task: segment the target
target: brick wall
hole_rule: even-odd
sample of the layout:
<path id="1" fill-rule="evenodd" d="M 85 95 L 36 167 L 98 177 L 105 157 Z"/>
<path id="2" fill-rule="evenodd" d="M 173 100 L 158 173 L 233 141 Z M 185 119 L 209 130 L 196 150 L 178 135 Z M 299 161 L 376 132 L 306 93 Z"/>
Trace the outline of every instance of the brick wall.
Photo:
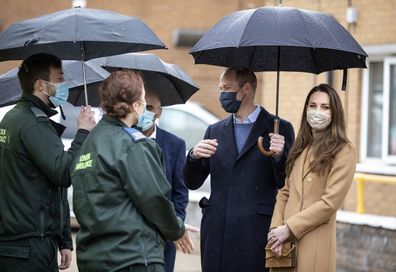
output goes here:
<path id="1" fill-rule="evenodd" d="M 396 231 L 382 228 L 362 225 L 357 225 L 337 222 L 337 272 L 390 272 L 396 271 L 396 261 L 395 257 L 396 251 Z"/>
<path id="2" fill-rule="evenodd" d="M 387 216 L 392 216 L 396 217 L 396 202 L 394 201 L 394 197 L 396 194 L 396 186 L 388 184 L 365 183 L 364 198 L 365 212 L 369 214 L 373 214 Z M 357 202 L 357 183 L 354 181 L 345 200 L 342 207 L 345 210 L 352 211 L 356 212 Z"/>
<path id="3" fill-rule="evenodd" d="M 108 9 L 124 14 L 138 17 L 144 20 L 166 44 L 170 50 L 158 50 L 154 52 L 166 61 L 176 63 L 186 71 L 201 88 L 191 99 L 202 104 L 210 110 L 221 117 L 227 116 L 218 103 L 218 77 L 223 68 L 206 65 L 194 65 L 192 56 L 188 54 L 190 47 L 175 47 L 172 43 L 172 34 L 174 30 L 181 28 L 199 29 L 204 30 L 209 28 L 224 16 L 241 8 L 251 8 L 263 5 L 275 5 L 277 0 L 203 0 L 199 1 L 187 0 L 170 0 L 166 1 L 150 0 L 141 1 L 137 0 L 87 0 L 87 7 L 92 8 Z M 358 9 L 358 22 L 350 31 L 362 45 L 396 43 L 396 18 L 394 11 L 396 0 L 352 0 L 353 5 Z M 297 133 L 299 126 L 303 102 L 308 91 L 315 85 L 326 81 L 326 74 L 316 75 L 301 73 L 281 72 L 280 83 L 280 116 L 291 121 Z M 71 0 L 17 0 L 1 0 L 0 17 L 3 29 L 15 21 L 29 18 L 71 7 Z M 360 126 L 362 77 L 360 69 L 349 70 L 348 93 L 339 92 L 347 114 L 347 128 L 350 139 L 355 146 L 359 148 Z M 345 14 L 348 0 L 334 0 L 330 1 L 316 0 L 284 0 L 283 5 L 315 10 L 332 14 L 342 25 L 346 26 Z M 256 102 L 263 105 L 271 112 L 275 112 L 275 96 L 276 74 L 271 72 L 257 74 L 259 83 Z M 16 66 L 20 62 L 0 62 L 0 74 Z M 336 71 L 334 75 L 334 87 L 340 91 L 342 76 L 342 72 Z"/>
<path id="4" fill-rule="evenodd" d="M 166 1 L 148 0 L 144 1 L 132 0 L 87 0 L 87 7 L 92 8 L 108 9 L 124 14 L 138 17 L 144 20 L 168 46 L 169 50 L 160 50 L 154 51 L 166 61 L 176 63 L 189 73 L 202 89 L 193 96 L 192 100 L 199 102 L 221 117 L 226 115 L 219 105 L 217 88 L 219 75 L 223 69 L 206 65 L 194 65 L 192 56 L 188 54 L 190 48 L 172 46 L 172 32 L 178 28 L 207 29 L 224 16 L 241 8 L 251 8 L 263 5 L 273 5 L 278 2 L 274 0 L 218 0 L 214 1 L 206 0 L 197 1 L 189 0 L 170 0 Z M 350 30 L 361 44 L 396 43 L 396 18 L 393 11 L 395 0 L 387 1 L 353 0 L 353 4 L 358 10 L 359 17 L 357 25 Z M 325 75 L 317 76 L 299 73 L 281 73 L 281 102 L 280 115 L 293 123 L 296 130 L 298 129 L 302 103 L 308 90 L 314 85 L 326 81 Z M 27 0 L 23 1 L 1 0 L 0 18 L 3 23 L 3 28 L 18 20 L 30 18 L 58 10 L 71 7 L 71 0 Z M 359 145 L 359 137 L 360 93 L 361 85 L 360 70 L 349 72 L 348 119 L 348 132 L 354 144 Z M 345 26 L 345 14 L 348 1 L 344 0 L 323 1 L 317 0 L 284 0 L 283 5 L 315 10 L 332 14 Z M 268 107 L 269 111 L 274 112 L 275 78 L 275 73 L 261 73 L 257 76 L 262 80 L 259 85 L 259 91 L 256 99 L 258 103 Z M 0 73 L 16 66 L 19 62 L 0 63 Z M 341 82 L 341 72 L 336 72 L 334 79 L 334 87 L 340 90 Z"/>

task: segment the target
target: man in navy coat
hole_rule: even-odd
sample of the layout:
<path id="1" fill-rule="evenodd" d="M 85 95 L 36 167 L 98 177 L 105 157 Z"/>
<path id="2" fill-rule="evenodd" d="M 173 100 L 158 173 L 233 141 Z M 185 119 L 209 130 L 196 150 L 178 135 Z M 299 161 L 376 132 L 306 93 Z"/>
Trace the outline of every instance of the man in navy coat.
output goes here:
<path id="1" fill-rule="evenodd" d="M 142 132 L 148 137 L 153 138 L 162 149 L 166 168 L 165 171 L 166 176 L 171 186 L 171 193 L 168 197 L 174 204 L 177 216 L 184 220 L 186 216 L 186 207 L 188 203 L 188 190 L 184 182 L 183 168 L 185 161 L 186 148 L 184 140 L 162 129 L 155 125 L 154 120 L 160 117 L 162 111 L 160 98 L 153 92 L 147 89 L 146 90 L 146 109 L 152 113 L 153 117 L 153 123 L 148 129 Z M 174 243 L 171 241 L 167 241 L 166 247 L 164 252 L 166 272 L 172 272 L 174 269 L 176 250 Z"/>
<path id="2" fill-rule="evenodd" d="M 201 225 L 201 263 L 203 272 L 239 272 L 243 271 L 256 272 L 266 271 L 265 266 L 265 249 L 269 227 L 278 189 L 284 185 L 284 169 L 288 151 L 294 140 L 294 133 L 292 125 L 284 120 L 280 120 L 280 134 L 273 134 L 273 121 L 275 117 L 260 106 L 255 105 L 254 100 L 257 83 L 255 74 L 246 68 L 229 68 L 221 75 L 219 83 L 220 92 L 220 102 L 225 111 L 232 113 L 229 117 L 209 126 L 204 137 L 188 154 L 185 166 L 185 172 L 186 184 L 189 189 L 197 189 L 202 185 L 208 175 L 211 174 L 211 194 L 210 199 L 204 198 L 199 202 L 203 214 Z M 275 154 L 271 157 L 265 157 L 258 151 L 257 140 L 259 136 L 264 136 L 264 142 Z"/>

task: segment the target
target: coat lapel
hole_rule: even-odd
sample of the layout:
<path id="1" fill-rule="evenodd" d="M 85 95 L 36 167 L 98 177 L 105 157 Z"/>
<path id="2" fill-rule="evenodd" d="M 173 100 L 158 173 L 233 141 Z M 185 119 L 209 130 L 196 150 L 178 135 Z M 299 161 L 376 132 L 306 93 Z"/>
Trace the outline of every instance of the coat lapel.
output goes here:
<path id="1" fill-rule="evenodd" d="M 156 134 L 155 141 L 156 141 L 158 145 L 162 146 L 163 136 L 162 128 L 161 130 L 157 125 L 156 128 Z"/>
<path id="2" fill-rule="evenodd" d="M 259 136 L 269 137 L 268 136 L 268 134 L 273 131 L 273 118 L 269 112 L 268 112 L 263 108 L 261 108 L 261 111 L 254 125 L 253 126 L 251 131 L 247 139 L 245 144 L 242 149 L 237 158 L 237 160 L 242 157 L 245 153 L 253 147 L 256 147 L 257 141 Z"/>
<path id="3" fill-rule="evenodd" d="M 236 145 L 235 141 L 233 121 L 233 117 L 232 115 L 226 119 L 223 125 L 222 136 L 222 141 L 219 141 L 219 145 L 222 142 L 224 142 L 228 149 L 230 153 L 229 154 L 232 158 L 236 158 L 238 154 Z"/>
<path id="4" fill-rule="evenodd" d="M 307 152 L 309 151 L 308 148 L 305 148 L 296 161 L 293 167 L 292 173 L 290 179 L 292 181 L 297 181 L 296 184 L 296 190 L 300 197 L 304 197 L 302 195 L 303 193 L 304 179 L 310 172 L 309 167 L 310 163 L 312 160 L 312 158 L 307 158 Z"/>

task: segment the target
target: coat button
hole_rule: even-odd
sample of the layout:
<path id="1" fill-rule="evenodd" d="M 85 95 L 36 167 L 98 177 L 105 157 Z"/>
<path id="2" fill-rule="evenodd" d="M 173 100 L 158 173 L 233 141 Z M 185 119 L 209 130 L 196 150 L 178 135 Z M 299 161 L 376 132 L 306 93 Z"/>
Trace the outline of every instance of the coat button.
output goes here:
<path id="1" fill-rule="evenodd" d="M 310 184 L 312 182 L 312 178 L 310 177 L 308 177 L 307 180 Z"/>

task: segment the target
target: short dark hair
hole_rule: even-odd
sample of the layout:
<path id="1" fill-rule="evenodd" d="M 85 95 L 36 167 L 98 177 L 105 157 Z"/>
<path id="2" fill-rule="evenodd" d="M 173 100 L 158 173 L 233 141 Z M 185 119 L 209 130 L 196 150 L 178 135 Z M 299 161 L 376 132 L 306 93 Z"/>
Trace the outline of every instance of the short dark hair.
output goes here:
<path id="1" fill-rule="evenodd" d="M 247 68 L 241 67 L 231 67 L 226 69 L 225 73 L 227 73 L 230 71 L 235 71 L 235 76 L 237 81 L 239 85 L 239 87 L 243 87 L 241 86 L 246 83 L 250 83 L 253 89 L 253 91 L 256 91 L 257 85 L 257 78 L 253 71 Z"/>
<path id="2" fill-rule="evenodd" d="M 118 71 L 111 73 L 111 75 L 102 82 L 99 88 L 99 90 L 101 101 L 101 107 L 106 113 L 106 114 L 115 118 L 122 118 L 126 117 L 131 110 L 131 106 L 133 102 L 138 101 L 142 94 L 143 86 L 143 81 L 140 75 L 140 73 L 132 71 Z"/>
<path id="3" fill-rule="evenodd" d="M 34 85 L 37 80 L 41 79 L 49 81 L 50 72 L 50 68 L 58 68 L 56 69 L 62 68 L 62 63 L 60 59 L 53 55 L 41 53 L 40 54 L 36 54 L 29 57 L 23 61 L 19 68 L 18 75 L 17 73 L 23 92 L 26 93 L 33 93 L 34 89 Z"/>

